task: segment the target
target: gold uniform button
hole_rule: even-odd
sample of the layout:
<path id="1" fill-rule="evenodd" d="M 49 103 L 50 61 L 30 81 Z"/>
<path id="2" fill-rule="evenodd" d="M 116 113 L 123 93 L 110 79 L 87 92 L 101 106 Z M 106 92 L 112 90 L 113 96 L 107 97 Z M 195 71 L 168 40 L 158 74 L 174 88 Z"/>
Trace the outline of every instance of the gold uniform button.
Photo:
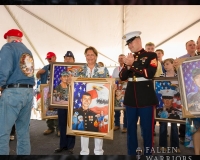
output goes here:
<path id="1" fill-rule="evenodd" d="M 134 67 L 133 65 L 132 67 Z"/>
<path id="2" fill-rule="evenodd" d="M 136 68 L 137 70 L 139 69 L 137 68 Z"/>
<path id="3" fill-rule="evenodd" d="M 140 54 L 140 52 L 137 53 Z"/>
<path id="4" fill-rule="evenodd" d="M 149 87 L 149 85 L 146 86 Z"/>
<path id="5" fill-rule="evenodd" d="M 142 71 L 141 69 L 140 71 Z"/>
<path id="6" fill-rule="evenodd" d="M 138 58 L 138 56 L 135 57 Z"/>

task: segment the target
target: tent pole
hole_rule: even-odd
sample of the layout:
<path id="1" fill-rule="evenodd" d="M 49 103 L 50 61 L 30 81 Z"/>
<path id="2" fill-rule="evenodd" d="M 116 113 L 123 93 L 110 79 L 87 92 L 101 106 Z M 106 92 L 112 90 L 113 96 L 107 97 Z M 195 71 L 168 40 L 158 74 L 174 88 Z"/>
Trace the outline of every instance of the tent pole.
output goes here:
<path id="1" fill-rule="evenodd" d="M 75 38 L 66 33 L 55 26 L 46 21 L 40 17 L 36 15 L 28 10 L 21 6 L 16 6 L 18 7 L 32 16 L 46 24 L 59 32 L 68 37 L 81 44 L 86 47 L 90 47 L 89 46 Z M 114 62 L 115 63 L 119 63 L 117 62 L 103 54 L 99 52 L 98 51 L 99 54 L 108 59 Z"/>
<path id="2" fill-rule="evenodd" d="M 173 38 L 185 31 L 196 24 L 200 22 L 200 19 L 198 19 L 198 20 L 189 25 L 183 29 L 179 31 L 173 35 L 168 38 L 157 45 L 154 47 L 156 48 L 160 46 Z"/>
<path id="3" fill-rule="evenodd" d="M 123 11 L 123 20 L 122 21 L 123 25 L 122 29 L 123 27 L 121 39 L 124 35 L 125 33 L 125 24 L 126 26 L 125 21 L 125 17 L 126 19 L 125 15 L 126 17 L 125 12 L 125 8 L 124 4 L 122 9 Z M 122 40 L 122 52 L 124 55 L 124 49 L 125 43 L 123 39 Z"/>
<path id="4" fill-rule="evenodd" d="M 13 15 L 8 6 L 4 5 L 4 6 L 12 18 L 19 28 L 23 33 L 25 37 L 33 49 L 34 51 L 35 52 L 42 63 L 44 65 L 45 65 L 44 61 L 42 59 L 35 48 L 31 41 L 23 29 L 19 23 Z"/>

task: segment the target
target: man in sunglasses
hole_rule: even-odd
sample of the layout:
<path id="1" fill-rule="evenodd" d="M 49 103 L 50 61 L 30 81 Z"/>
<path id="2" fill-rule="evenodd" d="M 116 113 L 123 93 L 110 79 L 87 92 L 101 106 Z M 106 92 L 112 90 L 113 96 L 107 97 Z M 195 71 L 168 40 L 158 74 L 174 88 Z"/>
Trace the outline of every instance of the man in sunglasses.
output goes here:
<path id="1" fill-rule="evenodd" d="M 45 84 L 49 83 L 50 77 L 50 69 L 51 63 L 56 62 L 56 57 L 55 53 L 51 52 L 48 52 L 46 57 L 46 61 L 47 60 L 49 64 L 44 66 L 43 68 L 36 73 L 36 77 L 41 80 L 41 84 Z M 60 132 L 58 126 L 58 120 L 56 119 L 47 119 L 47 121 L 46 121 L 48 129 L 44 131 L 43 135 L 48 135 L 54 132 L 54 127 L 56 127 L 57 135 L 60 136 Z"/>

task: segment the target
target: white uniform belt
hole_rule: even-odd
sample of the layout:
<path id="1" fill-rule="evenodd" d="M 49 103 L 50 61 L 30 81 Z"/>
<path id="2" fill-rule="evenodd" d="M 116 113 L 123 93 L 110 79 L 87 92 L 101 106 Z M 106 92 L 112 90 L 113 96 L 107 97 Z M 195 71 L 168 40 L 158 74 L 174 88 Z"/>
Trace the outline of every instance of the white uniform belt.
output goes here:
<path id="1" fill-rule="evenodd" d="M 133 82 L 146 81 L 148 81 L 152 79 L 147 79 L 143 77 L 136 77 L 134 78 L 128 78 L 128 81 Z"/>

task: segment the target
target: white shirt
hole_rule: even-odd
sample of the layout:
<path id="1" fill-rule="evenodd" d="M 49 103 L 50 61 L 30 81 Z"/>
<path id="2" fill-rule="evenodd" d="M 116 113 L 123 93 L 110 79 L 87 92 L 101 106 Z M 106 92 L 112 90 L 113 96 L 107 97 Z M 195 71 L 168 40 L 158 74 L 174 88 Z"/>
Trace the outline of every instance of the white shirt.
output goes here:
<path id="1" fill-rule="evenodd" d="M 91 72 L 91 70 L 87 65 L 87 70 L 86 75 L 89 79 L 90 78 L 94 75 L 94 72 L 95 66 L 92 70 Z"/>
<path id="2" fill-rule="evenodd" d="M 119 72 L 121 71 L 122 67 L 119 66 L 117 67 L 113 70 L 112 78 L 119 78 Z"/>

